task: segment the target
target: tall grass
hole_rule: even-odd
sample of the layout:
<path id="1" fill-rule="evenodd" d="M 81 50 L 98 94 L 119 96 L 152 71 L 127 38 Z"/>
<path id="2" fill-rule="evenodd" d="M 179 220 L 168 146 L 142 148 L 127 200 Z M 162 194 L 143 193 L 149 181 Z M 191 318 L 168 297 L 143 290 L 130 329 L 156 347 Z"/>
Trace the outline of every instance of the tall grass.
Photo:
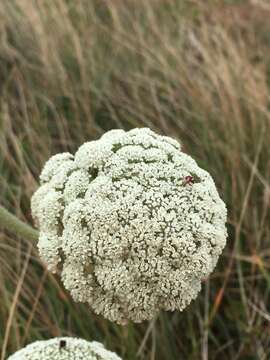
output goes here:
<path id="1" fill-rule="evenodd" d="M 194 156 L 200 165 L 213 175 L 222 197 L 228 206 L 228 244 L 212 277 L 206 280 L 199 298 L 183 313 L 162 313 L 153 322 L 123 327 L 111 323 L 94 314 L 84 304 L 75 304 L 63 288 L 58 278 L 49 274 L 39 258 L 35 246 L 26 239 L 13 238 L 12 231 L 0 233 L 0 341 L 3 360 L 10 353 L 32 341 L 60 335 L 72 335 L 104 342 L 109 349 L 116 351 L 125 359 L 268 359 L 270 355 L 270 317 L 269 310 L 270 271 L 269 267 L 270 249 L 270 133 L 269 78 L 270 73 L 269 22 L 270 9 L 266 1 L 249 2 L 239 1 L 229 5 L 227 1 L 186 2 L 178 0 L 125 1 L 13 0 L 1 0 L 0 8 L 0 202 L 25 221 L 31 222 L 29 200 L 36 187 L 41 167 L 51 154 L 61 151 L 75 151 L 82 142 L 96 138 L 108 129 L 119 127 L 127 129 L 137 126 L 147 126 L 158 132 L 176 137 L 183 145 L 184 150 Z"/>

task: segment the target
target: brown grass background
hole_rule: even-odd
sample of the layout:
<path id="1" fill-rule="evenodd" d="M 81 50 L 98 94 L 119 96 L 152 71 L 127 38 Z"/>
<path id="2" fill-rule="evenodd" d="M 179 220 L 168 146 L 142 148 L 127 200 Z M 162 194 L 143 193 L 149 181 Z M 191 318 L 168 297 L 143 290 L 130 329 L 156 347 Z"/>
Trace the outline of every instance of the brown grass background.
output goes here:
<path id="1" fill-rule="evenodd" d="M 14 237 L 11 231 L 0 231 L 0 336 L 1 360 L 31 341 L 63 335 L 77 336 L 102 342 L 125 359 L 204 359 L 270 359 L 270 353 L 270 204 L 270 105 L 269 101 L 270 51 L 270 3 L 266 0 L 249 1 L 113 0 L 52 0 L 0 0 L 0 203 L 24 220 L 32 223 L 29 205 L 31 196 L 38 185 L 38 176 L 43 165 L 50 155 L 63 151 L 74 152 L 83 141 L 98 138 L 103 132 L 113 128 L 149 127 L 160 133 L 176 137 L 183 145 L 184 150 L 193 156 L 199 164 L 213 175 L 221 196 L 228 206 L 228 244 L 213 275 L 206 280 L 199 298 L 183 313 L 163 313 L 156 319 L 148 323 L 118 326 L 94 314 L 84 305 L 73 302 L 57 277 L 49 274 L 39 258 L 34 244 L 28 240 Z"/>

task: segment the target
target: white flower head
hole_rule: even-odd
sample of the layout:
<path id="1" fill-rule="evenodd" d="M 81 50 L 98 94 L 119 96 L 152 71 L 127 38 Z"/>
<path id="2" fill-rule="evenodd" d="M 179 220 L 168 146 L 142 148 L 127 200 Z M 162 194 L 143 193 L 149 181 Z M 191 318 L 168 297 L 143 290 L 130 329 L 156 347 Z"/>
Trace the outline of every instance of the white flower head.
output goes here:
<path id="1" fill-rule="evenodd" d="M 152 318 L 160 309 L 171 310 L 183 310 L 198 294 L 201 288 L 201 281 L 212 272 L 225 245 L 227 234 L 225 225 L 226 219 L 226 208 L 219 196 L 212 178 L 209 173 L 201 169 L 191 157 L 182 152 L 178 142 L 168 137 L 158 135 L 149 129 L 142 128 L 129 131 L 117 130 L 109 131 L 98 140 L 85 143 L 78 150 L 74 157 L 67 153 L 55 155 L 45 165 L 40 177 L 41 185 L 32 198 L 32 213 L 40 228 L 40 237 L 38 245 L 41 257 L 45 260 L 52 271 L 60 270 L 63 282 L 75 300 L 88 303 L 94 311 L 113 321 L 124 324 L 129 320 L 136 322 Z"/>
<path id="2" fill-rule="evenodd" d="M 49 340 L 43 341 L 37 341 L 28 345 L 24 348 L 18 351 L 9 357 L 8 360 L 72 360 L 121 360 L 116 354 L 105 349 L 101 343 L 93 341 L 94 342 L 89 342 L 85 340 L 77 338 L 67 337 L 63 337 L 61 338 L 53 338 Z"/>

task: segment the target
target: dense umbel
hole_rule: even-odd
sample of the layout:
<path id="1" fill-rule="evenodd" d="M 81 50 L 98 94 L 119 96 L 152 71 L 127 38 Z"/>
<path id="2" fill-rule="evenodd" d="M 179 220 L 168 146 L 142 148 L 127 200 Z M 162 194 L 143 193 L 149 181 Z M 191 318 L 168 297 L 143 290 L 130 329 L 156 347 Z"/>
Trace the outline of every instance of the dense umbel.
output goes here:
<path id="1" fill-rule="evenodd" d="M 149 129 L 143 128 L 129 131 L 113 130 L 106 133 L 99 140 L 87 142 L 80 147 L 74 156 L 68 153 L 57 154 L 49 159 L 40 176 L 41 186 L 32 197 L 32 212 L 40 229 L 39 248 L 40 254 L 53 272 L 59 269 L 65 286 L 76 301 L 88 303 L 94 311 L 113 321 L 123 324 L 130 320 L 137 322 L 152 318 L 160 309 L 171 310 L 183 310 L 197 295 L 201 288 L 201 281 L 211 273 L 226 242 L 226 208 L 217 191 L 214 182 L 209 173 L 201 169 L 191 157 L 182 152 L 178 142 L 168 137 L 158 135 Z"/>
<path id="2" fill-rule="evenodd" d="M 18 351 L 14 354 L 9 357 L 8 360 L 72 360 L 121 360 L 116 354 L 105 349 L 103 345 L 97 342 L 89 342 L 78 338 L 64 337 L 62 338 L 55 338 L 45 341 L 37 341 L 33 343 Z"/>

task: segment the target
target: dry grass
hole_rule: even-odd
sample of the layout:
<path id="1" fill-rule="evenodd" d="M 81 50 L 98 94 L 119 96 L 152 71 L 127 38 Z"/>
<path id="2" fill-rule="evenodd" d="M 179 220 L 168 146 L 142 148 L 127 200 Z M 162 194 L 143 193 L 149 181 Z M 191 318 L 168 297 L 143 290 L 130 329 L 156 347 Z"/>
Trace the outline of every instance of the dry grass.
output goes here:
<path id="1" fill-rule="evenodd" d="M 207 280 L 199 298 L 184 313 L 162 314 L 151 323 L 121 327 L 108 322 L 90 312 L 85 305 L 73 303 L 57 278 L 47 273 L 36 252 L 27 239 L 16 239 L 8 232 L 0 233 L 0 344 L 2 341 L 2 358 L 29 342 L 58 335 L 74 335 L 101 341 L 127 359 L 139 358 L 144 359 L 266 359 L 270 358 L 270 317 L 269 310 L 270 270 L 269 266 L 270 248 L 270 159 L 269 155 L 270 131 L 269 87 L 270 64 L 269 37 L 270 25 L 268 21 L 270 10 L 266 1 L 247 2 L 227 6 L 226 1 L 206 2 L 184 2 L 178 0 L 118 1 L 18 0 L 2 0 L 0 4 L 0 174 L 1 202 L 23 219 L 30 222 L 29 200 L 37 185 L 38 175 L 43 164 L 50 155 L 59 151 L 74 151 L 83 141 L 95 138 L 108 129 L 118 127 L 148 126 L 157 131 L 180 139 L 186 151 L 196 158 L 200 165 L 212 174 L 229 211 L 228 225 L 229 233 L 228 245 L 212 277 Z"/>

